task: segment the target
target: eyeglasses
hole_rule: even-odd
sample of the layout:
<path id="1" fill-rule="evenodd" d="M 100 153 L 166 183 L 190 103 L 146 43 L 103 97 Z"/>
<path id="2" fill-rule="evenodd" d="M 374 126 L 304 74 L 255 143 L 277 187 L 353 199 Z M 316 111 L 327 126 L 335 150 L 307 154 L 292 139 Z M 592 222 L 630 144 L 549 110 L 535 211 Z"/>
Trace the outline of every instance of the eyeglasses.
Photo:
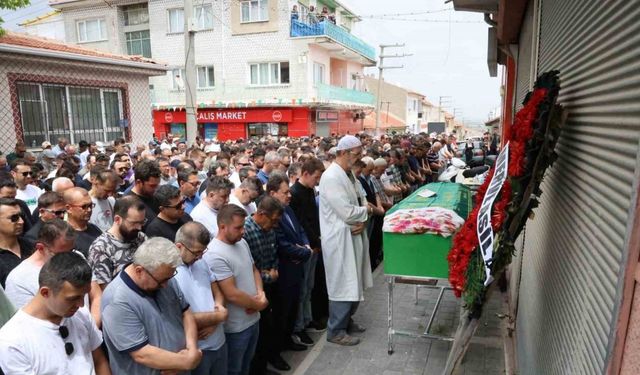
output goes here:
<path id="1" fill-rule="evenodd" d="M 63 216 L 65 215 L 67 211 L 63 209 L 64 210 L 53 210 L 45 208 L 43 210 L 50 213 L 55 215 L 56 216 Z"/>
<path id="2" fill-rule="evenodd" d="M 65 340 L 69 335 L 69 331 L 67 327 L 65 326 L 60 326 L 59 328 L 59 332 L 63 340 Z M 70 342 L 65 342 L 65 351 L 67 355 L 71 355 L 74 351 L 74 347 L 72 343 Z"/>
<path id="3" fill-rule="evenodd" d="M 198 188 L 199 187 L 201 183 L 200 181 L 190 182 L 187 181 L 187 183 L 191 184 L 194 188 Z"/>
<path id="4" fill-rule="evenodd" d="M 16 223 L 22 219 L 21 215 L 19 214 L 15 214 L 5 218 L 11 221 L 12 223 Z"/>
<path id="5" fill-rule="evenodd" d="M 95 203 L 91 202 L 93 203 L 90 203 L 82 205 L 71 205 L 70 203 L 70 206 L 74 207 L 78 207 L 84 210 L 86 210 L 91 209 L 95 207 Z"/>
<path id="6" fill-rule="evenodd" d="M 176 209 L 180 208 L 184 206 L 186 201 L 186 198 L 183 198 L 181 201 L 174 205 L 168 205 L 162 206 L 166 208 L 171 208 Z"/>
<path id="7" fill-rule="evenodd" d="M 199 252 L 195 252 L 193 251 L 183 243 L 181 243 L 182 245 L 186 250 L 197 258 L 203 255 L 207 252 L 208 248 L 206 248 L 203 250 Z"/>
<path id="8" fill-rule="evenodd" d="M 166 283 L 178 274 L 177 268 L 173 273 L 172 276 L 169 277 L 162 281 L 160 281 L 153 276 L 147 269 L 143 268 L 144 271 L 160 286 Z"/>
<path id="9" fill-rule="evenodd" d="M 28 172 L 23 172 L 21 173 L 23 177 L 32 176 L 34 175 L 34 173 L 30 171 L 26 171 Z"/>
<path id="10" fill-rule="evenodd" d="M 148 220 L 146 217 L 142 222 L 131 221 L 127 219 L 124 220 L 127 221 L 131 224 L 134 225 L 139 225 L 143 226 L 147 224 Z"/>

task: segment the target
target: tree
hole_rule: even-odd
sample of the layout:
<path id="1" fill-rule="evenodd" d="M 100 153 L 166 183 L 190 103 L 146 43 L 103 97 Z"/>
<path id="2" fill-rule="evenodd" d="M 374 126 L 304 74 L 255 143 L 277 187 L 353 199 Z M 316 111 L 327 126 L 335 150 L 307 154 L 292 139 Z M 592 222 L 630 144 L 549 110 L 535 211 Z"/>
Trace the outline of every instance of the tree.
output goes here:
<path id="1" fill-rule="evenodd" d="M 28 0 L 0 0 L 0 9 L 6 9 L 15 10 L 22 7 L 28 6 L 31 2 Z M 4 22 L 4 21 L 0 16 L 0 36 L 4 35 L 5 31 L 2 27 L 1 27 Z"/>

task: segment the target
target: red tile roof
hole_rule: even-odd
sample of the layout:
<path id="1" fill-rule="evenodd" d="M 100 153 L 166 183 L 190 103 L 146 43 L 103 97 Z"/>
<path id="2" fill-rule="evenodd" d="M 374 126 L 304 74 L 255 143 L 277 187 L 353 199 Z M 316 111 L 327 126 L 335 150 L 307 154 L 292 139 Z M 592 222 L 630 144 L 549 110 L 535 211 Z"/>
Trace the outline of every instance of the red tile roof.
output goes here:
<path id="1" fill-rule="evenodd" d="M 119 55 L 87 48 L 72 44 L 68 44 L 57 40 L 8 31 L 6 31 L 4 35 L 0 37 L 0 44 L 11 45 L 19 47 L 23 47 L 68 53 L 93 57 L 102 57 L 110 59 L 153 64 L 158 64 L 160 68 L 163 64 L 159 64 L 153 60 L 140 56 L 133 56 Z"/>

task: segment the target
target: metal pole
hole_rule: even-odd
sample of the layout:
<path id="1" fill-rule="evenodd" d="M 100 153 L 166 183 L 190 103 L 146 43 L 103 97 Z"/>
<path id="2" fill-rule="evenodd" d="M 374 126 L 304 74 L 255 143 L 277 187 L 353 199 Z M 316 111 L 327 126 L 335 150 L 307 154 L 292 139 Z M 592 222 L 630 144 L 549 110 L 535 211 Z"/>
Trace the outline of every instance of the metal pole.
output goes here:
<path id="1" fill-rule="evenodd" d="M 184 0 L 184 13 L 185 57 L 185 74 L 184 81 L 185 85 L 186 121 L 186 137 L 187 145 L 192 145 L 195 141 L 197 135 L 196 102 L 196 78 L 195 55 L 195 23 L 193 15 L 193 5 L 192 0 Z"/>
<path id="2" fill-rule="evenodd" d="M 382 96 L 381 95 L 383 75 L 383 68 L 384 50 L 385 46 L 380 45 L 380 59 L 378 69 L 379 67 L 378 85 L 377 89 L 376 102 L 376 118 L 374 135 L 379 137 L 380 133 L 380 113 Z"/>

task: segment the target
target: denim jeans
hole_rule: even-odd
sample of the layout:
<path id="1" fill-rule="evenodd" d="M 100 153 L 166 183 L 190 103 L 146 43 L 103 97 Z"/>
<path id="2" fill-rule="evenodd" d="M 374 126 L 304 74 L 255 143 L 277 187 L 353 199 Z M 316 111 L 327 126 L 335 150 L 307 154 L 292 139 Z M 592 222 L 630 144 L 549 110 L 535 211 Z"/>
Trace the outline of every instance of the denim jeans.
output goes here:
<path id="1" fill-rule="evenodd" d="M 202 350 L 203 355 L 200 364 L 190 373 L 193 375 L 227 375 L 228 355 L 228 350 L 226 342 L 224 345 L 217 350 Z M 218 327 L 220 330 L 222 327 Z"/>
<path id="2" fill-rule="evenodd" d="M 327 325 L 327 339 L 331 339 L 346 334 L 352 316 L 358 308 L 359 302 L 339 301 L 333 301 L 329 300 L 329 319 Z"/>
<path id="3" fill-rule="evenodd" d="M 315 273 L 316 265 L 318 260 L 319 254 L 313 254 L 304 264 L 304 274 L 301 289 L 300 301 L 296 320 L 294 328 L 294 332 L 300 332 L 304 330 L 306 326 L 310 323 L 312 319 L 311 296 L 315 281 Z"/>
<path id="4" fill-rule="evenodd" d="M 255 324 L 241 332 L 233 333 L 226 333 L 226 339 L 228 354 L 228 375 L 247 375 L 250 369 L 251 361 L 255 352 L 259 334 L 259 322 L 256 322 Z"/>

